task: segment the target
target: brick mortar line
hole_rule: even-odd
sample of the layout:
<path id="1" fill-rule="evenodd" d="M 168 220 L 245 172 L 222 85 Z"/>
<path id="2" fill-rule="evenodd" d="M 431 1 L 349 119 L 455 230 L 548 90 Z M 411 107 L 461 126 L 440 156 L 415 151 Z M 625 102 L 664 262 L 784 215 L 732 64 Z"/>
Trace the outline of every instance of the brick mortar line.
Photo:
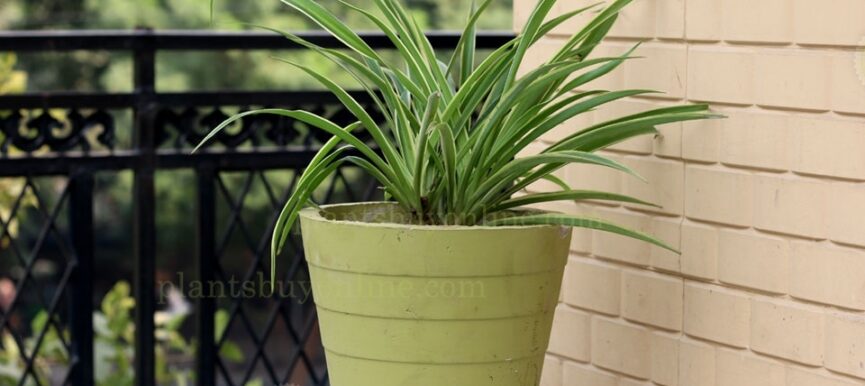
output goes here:
<path id="1" fill-rule="evenodd" d="M 804 43 L 792 41 L 790 42 L 769 42 L 721 39 L 706 39 L 682 37 L 639 36 L 609 36 L 606 40 L 612 42 L 620 43 L 629 42 L 635 42 L 660 43 L 670 45 L 684 45 L 700 47 L 707 47 L 714 46 L 734 48 L 761 48 L 783 50 L 807 51 L 816 52 L 814 51 L 854 52 L 864 49 L 865 45 L 843 44 L 824 44 Z M 565 40 L 571 36 L 560 33 L 552 33 L 545 36 L 544 40 L 552 41 L 561 40 Z"/>
<path id="2" fill-rule="evenodd" d="M 828 109 L 815 109 L 791 107 L 764 105 L 757 103 L 740 103 L 708 100 L 696 99 L 690 99 L 693 101 L 712 104 L 724 111 L 729 111 L 735 113 L 765 113 L 769 115 L 787 116 L 791 115 L 798 118 L 813 119 L 825 119 L 848 122 L 860 122 L 861 118 L 865 117 L 865 112 L 859 113 L 853 113 Z"/>
<path id="3" fill-rule="evenodd" d="M 682 279 L 683 287 L 689 284 L 695 284 L 705 286 L 713 286 L 743 295 L 748 295 L 749 299 L 783 301 L 792 306 L 796 306 L 814 311 L 818 309 L 825 314 L 841 314 L 851 316 L 865 316 L 865 310 L 860 310 L 839 305 L 809 300 L 797 297 L 789 293 L 778 293 L 731 283 L 717 279 L 710 279 L 692 276 L 680 272 L 676 272 L 624 262 L 591 254 L 591 255 L 572 251 L 569 255 L 569 259 L 588 262 L 612 269 L 616 269 L 624 271 L 649 273 L 662 276 L 669 279 Z M 607 316 L 616 316 L 568 303 L 563 300 L 561 304 L 586 312 Z M 622 313 L 620 308 L 618 314 Z"/>
<path id="4" fill-rule="evenodd" d="M 780 178 L 789 177 L 794 177 L 790 179 L 804 180 L 810 182 L 822 182 L 855 185 L 859 185 L 865 181 L 865 175 L 861 178 L 854 178 L 821 174 L 794 169 L 776 169 L 764 167 L 732 163 L 720 160 L 718 161 L 709 161 L 690 158 L 675 158 L 666 156 L 661 159 L 670 160 L 678 160 L 688 164 L 686 166 L 693 166 L 708 169 L 730 171 L 739 171 L 752 174 L 761 173 Z M 630 155 L 642 155 L 634 153 L 623 153 Z"/>

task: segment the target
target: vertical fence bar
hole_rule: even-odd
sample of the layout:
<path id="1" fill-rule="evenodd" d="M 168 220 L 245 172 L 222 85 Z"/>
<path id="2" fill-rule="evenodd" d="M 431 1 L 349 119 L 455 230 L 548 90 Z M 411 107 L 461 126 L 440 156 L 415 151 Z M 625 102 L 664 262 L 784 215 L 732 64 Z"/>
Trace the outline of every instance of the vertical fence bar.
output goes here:
<path id="1" fill-rule="evenodd" d="M 156 255 L 155 195 L 154 179 L 156 166 L 154 126 L 155 110 L 155 40 L 151 30 L 138 30 L 134 54 L 134 81 L 136 98 L 134 127 L 136 148 L 140 156 L 135 172 L 134 185 L 134 236 L 135 270 L 134 287 L 136 302 L 135 357 L 134 365 L 136 386 L 155 386 L 155 347 L 154 324 L 156 280 L 155 281 Z"/>
<path id="2" fill-rule="evenodd" d="M 72 356 L 71 383 L 75 386 L 92 386 L 94 382 L 93 302 L 93 274 L 94 236 L 93 207 L 94 176 L 90 170 L 70 174 L 70 202 L 69 211 L 70 231 L 75 257 L 74 267 L 70 277 L 69 290 L 69 308 Z"/>
<path id="3" fill-rule="evenodd" d="M 197 170 L 197 198 L 196 215 L 198 220 L 197 229 L 197 247 L 196 266 L 198 278 L 205 287 L 215 279 L 215 233 L 216 214 L 215 185 L 216 171 L 210 163 L 201 165 Z M 196 353 L 197 386 L 214 386 L 217 350 L 215 343 L 215 325 L 216 300 L 209 296 L 203 296 L 198 299 L 197 328 L 197 340 L 199 344 Z"/>

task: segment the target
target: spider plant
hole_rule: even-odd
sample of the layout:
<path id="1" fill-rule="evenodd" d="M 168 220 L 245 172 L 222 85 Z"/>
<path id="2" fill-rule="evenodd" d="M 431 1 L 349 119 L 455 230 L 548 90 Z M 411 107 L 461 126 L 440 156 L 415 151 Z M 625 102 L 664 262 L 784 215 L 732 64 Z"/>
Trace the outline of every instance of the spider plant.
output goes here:
<path id="1" fill-rule="evenodd" d="M 302 207 L 306 206 L 313 191 L 342 164 L 355 164 L 377 179 L 388 197 L 396 201 L 411 216 L 410 223 L 433 225 L 480 225 L 493 226 L 550 224 L 607 231 L 645 241 L 672 250 L 670 246 L 648 235 L 596 219 L 568 215 L 514 210 L 526 205 L 565 200 L 606 200 L 649 205 L 636 198 L 611 193 L 576 189 L 552 174 L 568 164 L 590 164 L 637 176 L 630 168 L 594 152 L 636 136 L 657 134 L 656 125 L 714 117 L 703 104 L 659 108 L 598 123 L 573 132 L 533 156 L 517 157 L 521 152 L 551 130 L 573 117 L 622 99 L 655 92 L 650 90 L 590 90 L 586 86 L 631 59 L 635 47 L 619 56 L 594 57 L 590 55 L 612 27 L 620 12 L 632 0 L 614 0 L 604 9 L 596 5 L 548 18 L 556 0 L 540 0 L 519 35 L 480 60 L 475 48 L 476 23 L 493 0 L 474 1 L 460 40 L 449 60 L 440 62 L 429 40 L 404 6 L 398 0 L 375 0 L 377 11 L 362 9 L 340 0 L 341 4 L 371 21 L 389 38 L 398 53 L 398 62 L 387 61 L 338 18 L 314 0 L 281 0 L 335 36 L 349 52 L 324 48 L 285 31 L 266 27 L 336 63 L 356 80 L 383 113 L 385 123 L 379 124 L 350 93 L 314 69 L 283 59 L 325 85 L 358 120 L 344 128 L 321 116 L 303 110 L 263 109 L 238 113 L 215 128 L 204 141 L 237 120 L 253 114 L 273 114 L 288 117 L 334 135 L 320 149 L 304 171 L 278 219 L 272 239 L 273 259 L 286 241 Z M 583 28 L 566 40 L 559 51 L 546 63 L 521 75 L 519 69 L 530 47 L 566 20 L 587 12 L 596 14 Z M 548 180 L 560 187 L 559 191 L 515 196 L 540 180 Z M 360 129 L 369 131 L 374 147 L 357 137 Z"/>

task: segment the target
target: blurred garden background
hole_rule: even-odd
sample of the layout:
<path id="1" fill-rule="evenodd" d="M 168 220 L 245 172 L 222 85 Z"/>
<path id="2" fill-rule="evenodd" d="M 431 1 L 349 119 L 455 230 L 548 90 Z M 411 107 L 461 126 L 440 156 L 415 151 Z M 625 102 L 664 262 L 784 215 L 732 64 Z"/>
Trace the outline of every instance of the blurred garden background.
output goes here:
<path id="1" fill-rule="evenodd" d="M 212 19 L 209 0 L 0 0 L 0 29 L 5 31 L 28 30 L 128 30 L 137 28 L 219 30 L 251 30 L 249 23 L 293 31 L 317 29 L 278 0 L 216 0 Z M 49 292 L 63 270 L 63 240 L 50 235 L 68 233 L 68 222 L 58 220 L 42 245 L 32 269 L 33 281 L 19 294 L 13 292 L 23 273 L 20 256 L 27 256 L 42 235 L 42 224 L 61 200 L 65 178 L 41 177 L 28 182 L 23 178 L 0 178 L 0 294 L 0 308 L 5 308 L 18 295 L 20 304 L 10 324 L 17 332 L 38 331 L 47 323 L 39 299 Z M 129 339 L 131 309 L 128 284 L 133 274 L 132 171 L 96 174 L 95 205 L 96 246 L 95 302 L 103 328 L 96 337 L 103 340 L 102 355 L 112 356 L 101 370 L 102 385 L 130 384 L 132 377 L 128 364 L 131 346 L 107 344 Z M 307 51 L 181 51 L 161 52 L 156 56 L 157 90 L 163 92 L 238 90 L 274 90 L 293 91 L 322 89 L 310 78 L 271 57 L 278 56 L 304 63 L 326 73 L 350 89 L 354 84 L 338 68 Z M 79 91 L 94 92 L 128 92 L 132 90 L 132 56 L 129 52 L 74 51 L 27 53 L 0 52 L 0 94 Z M 191 170 L 163 171 L 156 172 L 157 281 L 177 281 L 180 275 L 192 275 L 195 246 L 195 176 Z M 242 207 L 243 232 L 227 230 L 221 259 L 226 275 L 243 275 L 252 260 L 248 236 L 262 237 L 273 209 L 268 189 L 285 190 L 294 174 L 278 171 L 261 172 L 266 178 L 249 177 L 249 173 L 221 173 L 222 190 L 237 201 L 217 200 L 217 219 L 231 218 L 234 203 Z M 167 357 L 163 357 L 162 384 L 181 384 L 192 379 L 187 373 L 189 352 L 195 344 L 184 337 L 191 336 L 187 312 L 180 318 L 164 322 L 159 332 L 170 338 L 162 340 Z M 404 0 L 426 30 L 460 30 L 472 3 L 466 0 Z M 253 346 L 241 332 L 232 332 L 239 323 L 225 325 L 225 314 L 218 314 L 220 329 L 228 330 L 234 343 L 222 346 L 222 357 L 247 363 Z M 512 22 L 512 0 L 495 0 L 479 25 L 487 30 L 510 30 Z M 130 111 L 114 112 L 117 148 L 131 148 L 132 115 Z M 16 354 L 8 351 L 11 344 L 0 344 L 0 385 L 15 384 Z M 322 4 L 361 31 L 374 29 L 370 23 L 335 0 L 320 0 Z M 348 199 L 347 186 L 358 176 L 349 175 L 343 184 L 326 193 L 336 201 Z M 255 301 L 245 303 L 251 318 L 263 317 L 267 302 L 263 300 L 258 313 Z M 267 350 L 279 351 L 286 338 L 277 332 Z M 28 111 L 26 114 L 48 114 L 62 120 L 65 111 Z M 347 0 L 353 4 L 370 10 L 373 0 Z M 50 362 L 42 371 L 50 384 Z M 65 218 L 67 209 L 59 208 L 56 218 Z M 46 359 L 50 356 L 51 345 L 42 346 Z M 170 363 L 168 357 L 176 357 L 180 365 Z M 0 117 L 8 116 L 11 111 L 0 111 Z M 59 327 L 52 334 L 66 334 Z"/>

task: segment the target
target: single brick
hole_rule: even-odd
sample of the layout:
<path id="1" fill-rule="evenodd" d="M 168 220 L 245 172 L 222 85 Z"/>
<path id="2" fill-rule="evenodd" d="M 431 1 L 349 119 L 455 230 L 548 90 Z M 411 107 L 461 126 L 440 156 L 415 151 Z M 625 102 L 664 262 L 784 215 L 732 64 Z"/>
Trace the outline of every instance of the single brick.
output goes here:
<path id="1" fill-rule="evenodd" d="M 651 346 L 651 335 L 647 330 L 634 326 L 595 317 L 592 326 L 592 363 L 599 367 L 623 373 L 642 379 L 648 379 L 651 374 L 650 350 Z"/>
<path id="2" fill-rule="evenodd" d="M 563 374 L 562 361 L 555 357 L 547 355 L 544 360 L 544 366 L 540 382 L 540 386 L 563 386 Z"/>
<path id="3" fill-rule="evenodd" d="M 782 171 L 790 169 L 788 138 L 790 133 L 787 123 L 787 113 L 768 113 L 736 112 L 729 114 L 728 119 L 720 120 L 722 126 L 720 152 L 720 161 L 726 164 L 740 166 Z"/>
<path id="4" fill-rule="evenodd" d="M 724 9 L 723 3 L 716 0 L 687 0 L 686 13 L 686 36 L 688 40 L 700 40 L 717 41 L 722 40 L 722 13 Z"/>
<path id="5" fill-rule="evenodd" d="M 685 97 L 685 87 L 687 63 L 687 54 L 685 45 L 675 44 L 669 44 L 649 43 L 639 48 L 635 54 L 645 58 L 624 63 L 624 84 L 626 88 L 656 90 L 664 93 L 662 97 L 680 99 Z M 619 23 L 623 25 L 627 23 Z"/>
<path id="6" fill-rule="evenodd" d="M 681 231 L 682 227 L 680 218 L 656 217 L 652 223 L 652 235 L 676 249 L 681 250 L 682 241 L 681 238 Z M 679 273 L 681 269 L 681 255 L 656 246 L 650 246 L 650 265 L 657 270 L 670 272 Z"/>
<path id="7" fill-rule="evenodd" d="M 728 0 L 723 3 L 722 27 L 724 39 L 732 41 L 745 42 L 782 43 L 792 41 L 792 5 L 789 0 L 762 0 L 758 1 L 746 0 Z"/>
<path id="8" fill-rule="evenodd" d="M 831 79 L 831 74 L 828 70 L 831 65 L 831 58 L 820 52 L 812 52 L 797 50 L 760 50 L 756 56 L 756 102 L 761 105 L 819 110 L 829 110 L 831 103 L 830 93 Z"/>
<path id="9" fill-rule="evenodd" d="M 865 318 L 861 315 L 835 314 L 827 316 L 825 366 L 831 370 L 865 379 L 865 331 Z"/>
<path id="10" fill-rule="evenodd" d="M 860 114 L 865 114 L 865 75 L 860 73 L 865 73 L 865 55 L 860 47 L 856 52 L 828 52 L 824 51 L 821 53 L 832 59 L 832 64 L 827 72 L 832 75 L 831 82 L 831 108 L 836 111 L 848 113 Z M 859 69 L 857 73 L 857 65 Z"/>
<path id="11" fill-rule="evenodd" d="M 861 180 L 865 180 L 865 152 L 861 151 L 865 146 L 865 123 L 859 120 L 832 118 L 809 118 L 794 116 L 787 119 L 789 134 L 789 146 L 792 169 L 804 173 Z"/>
<path id="12" fill-rule="evenodd" d="M 755 53 L 754 49 L 733 48 L 713 46 L 689 46 L 687 91 L 689 98 L 693 100 L 721 102 L 749 105 L 755 103 Z"/>
<path id="13" fill-rule="evenodd" d="M 559 306 L 556 310 L 554 320 L 548 351 L 574 360 L 586 362 L 589 360 L 590 324 L 590 315 L 570 308 L 566 306 Z"/>
<path id="14" fill-rule="evenodd" d="M 860 43 L 865 33 L 865 24 L 861 23 L 861 15 L 865 14 L 865 3 L 858 0 L 825 0 L 821 1 L 803 0 L 793 0 L 794 14 L 794 39 L 797 43 L 804 44 L 835 45 L 854 46 Z"/>
<path id="15" fill-rule="evenodd" d="M 862 227 L 865 216 L 865 185 L 859 184 L 836 183 L 829 186 L 831 189 L 829 205 L 830 209 L 830 215 L 828 219 L 829 227 L 829 237 L 834 240 L 845 243 L 861 246 L 865 246 L 865 232 Z"/>
<path id="16" fill-rule="evenodd" d="M 684 331 L 689 335 L 738 347 L 747 347 L 749 339 L 750 311 L 750 302 L 748 298 L 717 287 L 694 284 L 689 283 L 685 285 L 684 318 Z"/>
<path id="17" fill-rule="evenodd" d="M 720 157 L 720 139 L 723 126 L 723 120 L 717 119 L 704 120 L 690 121 L 682 123 L 682 158 L 688 160 L 709 163 L 714 163 L 719 161 Z M 732 115 L 724 110 L 717 111 L 723 114 Z"/>
<path id="18" fill-rule="evenodd" d="M 660 333 L 653 333 L 651 337 L 651 379 L 655 384 L 667 386 L 676 386 L 678 382 L 679 366 L 679 341 L 676 337 Z"/>
<path id="19" fill-rule="evenodd" d="M 756 176 L 755 226 L 761 229 L 818 239 L 825 238 L 828 233 L 827 223 L 828 211 L 829 184 L 825 182 L 819 182 L 795 178 L 783 178 L 772 176 Z"/>
<path id="20" fill-rule="evenodd" d="M 750 226 L 753 220 L 752 213 L 754 209 L 753 201 L 754 195 L 752 175 L 740 172 L 695 166 L 687 166 L 685 180 L 685 215 L 690 218 L 740 226 Z"/>
<path id="21" fill-rule="evenodd" d="M 713 346 L 700 342 L 688 340 L 681 340 L 679 350 L 679 365 L 678 384 L 682 386 L 714 386 L 716 375 L 716 350 Z"/>
<path id="22" fill-rule="evenodd" d="M 619 315 L 620 297 L 621 269 L 606 264 L 594 262 L 590 259 L 580 258 L 574 258 L 569 260 L 566 270 L 566 285 L 564 291 L 564 299 L 565 303 L 578 307 L 612 315 Z"/>
<path id="23" fill-rule="evenodd" d="M 685 0 L 665 0 L 655 2 L 656 10 L 656 15 L 655 19 L 656 25 L 656 37 L 672 39 L 680 39 L 684 37 L 685 29 Z"/>
<path id="24" fill-rule="evenodd" d="M 654 274 L 640 273 L 626 270 L 623 276 L 623 316 L 630 321 L 647 324 L 669 330 L 680 331 L 682 324 L 683 284 L 681 279 Z"/>
<path id="25" fill-rule="evenodd" d="M 824 325 L 824 318 L 822 313 L 800 307 L 769 300 L 754 300 L 752 304 L 751 313 L 752 317 L 751 326 L 751 349 L 757 352 L 763 353 L 810 365 L 818 366 L 822 365 L 823 359 Z"/>
<path id="26" fill-rule="evenodd" d="M 682 228 L 681 269 L 682 273 L 686 275 L 704 279 L 713 280 L 717 278 L 718 252 L 719 247 L 718 242 L 718 230 L 713 227 L 690 222 L 685 222 Z"/>
<path id="27" fill-rule="evenodd" d="M 625 164 L 633 169 L 651 183 L 645 182 L 630 176 L 624 176 L 622 185 L 624 194 L 641 199 L 641 200 L 659 205 L 660 209 L 647 206 L 634 204 L 629 206 L 643 210 L 656 211 L 667 214 L 681 215 L 683 211 L 683 204 L 684 164 L 676 161 L 654 159 L 646 157 L 626 156 L 623 160 Z"/>
<path id="28" fill-rule="evenodd" d="M 741 351 L 734 351 L 726 349 L 718 349 L 717 354 L 716 386 L 741 386 L 745 385 L 774 386 L 785 386 L 786 381 L 785 377 L 786 375 L 784 366 L 775 362 L 765 360 Z"/>
<path id="29" fill-rule="evenodd" d="M 786 240 L 755 233 L 747 233 L 739 231 L 721 230 L 719 234 L 719 250 L 718 255 L 719 267 L 718 271 L 720 280 L 727 283 L 753 288 L 776 293 L 786 293 L 788 288 L 789 266 L 789 247 Z"/>
<path id="30" fill-rule="evenodd" d="M 679 160 L 682 156 L 682 133 L 683 123 L 673 123 L 671 124 L 666 124 L 655 127 L 660 131 L 658 135 L 654 136 L 653 144 L 654 146 L 653 151 L 658 157 L 673 158 Z"/>
<path id="31" fill-rule="evenodd" d="M 794 242 L 792 246 L 791 271 L 791 286 L 790 293 L 793 297 L 859 310 L 865 310 L 865 254 L 860 250 L 834 247 L 824 243 L 819 244 L 810 242 Z"/>

